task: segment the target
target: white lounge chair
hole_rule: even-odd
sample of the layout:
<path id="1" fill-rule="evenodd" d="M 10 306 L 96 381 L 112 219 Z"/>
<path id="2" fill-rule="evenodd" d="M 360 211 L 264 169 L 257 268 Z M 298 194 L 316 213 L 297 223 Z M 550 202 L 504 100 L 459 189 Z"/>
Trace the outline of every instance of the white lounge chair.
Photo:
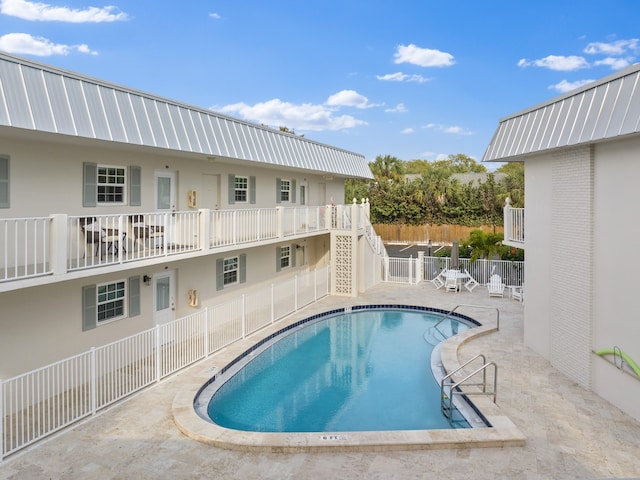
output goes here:
<path id="1" fill-rule="evenodd" d="M 502 282 L 502 278 L 496 274 L 492 274 L 487 285 L 490 298 L 493 296 L 498 297 L 503 297 L 505 288 L 505 284 Z"/>
<path id="2" fill-rule="evenodd" d="M 448 270 L 446 273 L 445 282 L 444 286 L 446 291 L 450 291 L 457 292 L 459 291 L 459 285 L 458 283 L 459 279 L 457 270 Z"/>

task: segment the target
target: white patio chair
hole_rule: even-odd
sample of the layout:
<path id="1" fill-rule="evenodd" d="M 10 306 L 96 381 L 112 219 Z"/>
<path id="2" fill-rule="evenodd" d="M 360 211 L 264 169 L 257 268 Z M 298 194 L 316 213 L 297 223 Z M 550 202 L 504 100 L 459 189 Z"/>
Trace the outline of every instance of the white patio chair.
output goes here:
<path id="1" fill-rule="evenodd" d="M 503 297 L 504 293 L 505 285 L 502 280 L 500 276 L 496 274 L 492 274 L 487 285 L 490 298 L 491 297 Z"/>
<path id="2" fill-rule="evenodd" d="M 464 285 L 466 289 L 470 292 L 472 292 L 474 288 L 478 286 L 480 284 L 469 274 L 468 270 L 465 269 L 465 275 L 466 273 L 468 279 Z"/>
<path id="3" fill-rule="evenodd" d="M 446 274 L 444 287 L 447 292 L 451 291 L 455 292 L 459 292 L 458 275 L 458 270 L 448 270 Z"/>
<path id="4" fill-rule="evenodd" d="M 522 302 L 524 301 L 524 285 L 520 286 L 510 286 L 511 296 L 512 299 Z"/>
<path id="5" fill-rule="evenodd" d="M 431 282 L 436 286 L 436 290 L 444 286 L 445 282 L 446 268 L 445 268 L 435 277 L 433 278 Z"/>

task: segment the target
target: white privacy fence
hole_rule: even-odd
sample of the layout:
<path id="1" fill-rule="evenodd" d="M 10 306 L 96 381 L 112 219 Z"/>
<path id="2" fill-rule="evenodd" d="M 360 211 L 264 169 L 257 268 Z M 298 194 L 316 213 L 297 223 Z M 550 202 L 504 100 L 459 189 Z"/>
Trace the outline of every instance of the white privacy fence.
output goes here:
<path id="1" fill-rule="evenodd" d="M 422 281 L 431 281 L 444 269 L 451 269 L 451 258 L 447 257 L 420 256 L 411 258 L 403 258 L 391 257 L 384 260 L 385 265 L 383 277 L 384 282 L 393 283 L 416 284 Z M 511 286 L 521 286 L 524 282 L 524 262 L 520 261 L 494 260 L 480 259 L 473 261 L 467 258 L 459 258 L 458 263 L 458 269 L 465 270 L 480 284 L 485 284 L 489 282 L 489 277 L 495 273 L 501 276 L 505 284 Z"/>
<path id="2" fill-rule="evenodd" d="M 242 338 L 328 295 L 330 291 L 329 266 L 298 275 L 243 295 L 228 302 L 203 309 L 188 316 L 35 370 L 0 382 L 0 460 L 62 429 L 107 407 Z"/>

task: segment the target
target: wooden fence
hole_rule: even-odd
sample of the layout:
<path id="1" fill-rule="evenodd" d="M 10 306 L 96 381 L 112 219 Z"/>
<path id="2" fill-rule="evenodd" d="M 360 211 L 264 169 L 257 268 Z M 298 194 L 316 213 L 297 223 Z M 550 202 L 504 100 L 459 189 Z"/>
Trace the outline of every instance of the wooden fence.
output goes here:
<path id="1" fill-rule="evenodd" d="M 449 244 L 455 240 L 463 240 L 468 238 L 471 231 L 480 229 L 488 233 L 503 233 L 503 226 L 480 226 L 470 227 L 458 225 L 421 225 L 421 226 L 397 224 L 377 224 L 373 225 L 376 232 L 382 239 L 386 243 L 396 242 L 403 243 L 426 243 L 430 241 L 434 244 Z"/>

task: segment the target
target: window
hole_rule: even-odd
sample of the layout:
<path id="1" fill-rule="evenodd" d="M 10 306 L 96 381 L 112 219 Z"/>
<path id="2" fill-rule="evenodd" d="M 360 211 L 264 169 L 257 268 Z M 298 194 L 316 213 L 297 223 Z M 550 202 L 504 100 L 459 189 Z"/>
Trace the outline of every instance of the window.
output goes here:
<path id="1" fill-rule="evenodd" d="M 102 166 L 98 165 L 97 170 L 97 203 L 124 203 L 126 187 L 126 169 L 121 167 Z"/>
<path id="2" fill-rule="evenodd" d="M 238 256 L 224 259 L 223 268 L 223 282 L 224 286 L 230 285 L 234 284 L 238 282 L 239 264 L 239 259 Z"/>
<path id="3" fill-rule="evenodd" d="M 0 156 L 0 208 L 10 208 L 9 185 L 9 158 L 5 156 Z"/>
<path id="4" fill-rule="evenodd" d="M 221 290 L 228 286 L 236 284 L 242 284 L 246 282 L 246 254 L 242 254 L 237 256 L 216 260 L 216 290 Z"/>
<path id="5" fill-rule="evenodd" d="M 240 176 L 236 177 L 234 174 L 229 174 L 228 179 L 228 203 L 231 205 L 237 202 L 241 203 L 246 202 L 252 204 L 256 204 L 256 176 Z"/>
<path id="6" fill-rule="evenodd" d="M 284 179 L 276 178 L 276 203 L 289 202 L 296 203 L 296 179 Z"/>
<path id="7" fill-rule="evenodd" d="M 97 319 L 98 323 L 116 319 L 125 316 L 126 288 L 126 281 L 117 281 L 119 282 L 97 285 Z"/>
<path id="8" fill-rule="evenodd" d="M 301 248 L 297 245 L 293 244 L 294 245 L 281 246 L 277 247 L 275 252 L 276 256 L 276 271 L 278 272 L 283 269 L 296 266 L 296 248 Z"/>
<path id="9" fill-rule="evenodd" d="M 140 276 L 134 276 L 124 280 L 98 285 L 87 285 L 82 288 L 82 330 L 87 331 L 96 328 L 99 324 L 122 318 L 126 315 L 133 317 L 140 315 Z"/>
<path id="10" fill-rule="evenodd" d="M 280 199 L 282 202 L 286 202 L 290 201 L 290 197 L 291 183 L 289 180 L 282 179 L 280 182 Z"/>
<path id="11" fill-rule="evenodd" d="M 247 202 L 248 194 L 248 177 L 236 176 L 234 179 L 234 196 L 235 202 Z"/>
<path id="12" fill-rule="evenodd" d="M 280 269 L 285 268 L 290 266 L 291 262 L 291 248 L 290 246 L 280 247 Z"/>

